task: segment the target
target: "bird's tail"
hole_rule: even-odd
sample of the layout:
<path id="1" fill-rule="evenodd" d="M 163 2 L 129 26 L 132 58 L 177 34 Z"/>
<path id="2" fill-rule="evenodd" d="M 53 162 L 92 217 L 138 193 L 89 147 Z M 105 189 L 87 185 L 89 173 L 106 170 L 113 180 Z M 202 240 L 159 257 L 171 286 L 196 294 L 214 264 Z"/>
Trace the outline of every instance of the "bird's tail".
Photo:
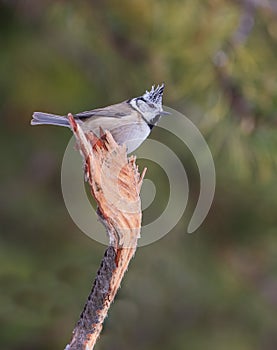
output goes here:
<path id="1" fill-rule="evenodd" d="M 61 126 L 70 127 L 70 124 L 67 118 L 68 117 L 56 115 L 47 113 L 39 112 L 34 112 L 32 117 L 33 117 L 31 121 L 31 125 L 40 125 L 47 124 Z"/>

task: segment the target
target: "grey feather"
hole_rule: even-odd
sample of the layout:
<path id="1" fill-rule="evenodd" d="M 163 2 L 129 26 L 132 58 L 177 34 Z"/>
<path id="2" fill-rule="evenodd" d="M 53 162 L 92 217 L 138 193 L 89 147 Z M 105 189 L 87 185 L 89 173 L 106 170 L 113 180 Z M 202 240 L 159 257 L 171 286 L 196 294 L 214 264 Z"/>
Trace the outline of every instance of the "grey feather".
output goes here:
<path id="1" fill-rule="evenodd" d="M 75 114 L 74 117 L 82 119 L 85 118 L 109 117 L 113 117 L 120 118 L 124 117 L 130 114 L 130 106 L 125 100 L 124 102 L 105 107 L 79 113 Z"/>
<path id="2" fill-rule="evenodd" d="M 70 127 L 70 125 L 68 120 L 66 117 L 52 114 L 40 112 L 34 112 L 33 114 L 33 118 L 31 121 L 31 125 L 42 125 L 44 124 L 61 126 Z"/>

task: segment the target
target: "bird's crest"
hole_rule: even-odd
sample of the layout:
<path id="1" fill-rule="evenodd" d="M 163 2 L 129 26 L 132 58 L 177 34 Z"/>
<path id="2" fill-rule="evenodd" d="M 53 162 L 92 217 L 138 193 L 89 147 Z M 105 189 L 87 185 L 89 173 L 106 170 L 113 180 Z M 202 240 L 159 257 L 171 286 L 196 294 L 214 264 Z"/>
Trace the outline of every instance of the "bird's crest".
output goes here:
<path id="1" fill-rule="evenodd" d="M 162 100 L 164 88 L 164 83 L 162 83 L 161 86 L 159 84 L 156 89 L 154 85 L 153 85 L 150 91 L 146 91 L 142 97 L 148 102 L 153 103 L 158 105 L 162 105 Z"/>

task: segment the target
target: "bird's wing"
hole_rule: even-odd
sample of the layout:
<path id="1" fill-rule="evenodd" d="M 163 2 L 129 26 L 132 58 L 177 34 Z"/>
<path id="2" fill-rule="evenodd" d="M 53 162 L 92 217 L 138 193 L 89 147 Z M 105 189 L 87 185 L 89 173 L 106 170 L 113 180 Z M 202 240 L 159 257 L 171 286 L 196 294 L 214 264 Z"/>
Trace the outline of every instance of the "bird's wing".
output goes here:
<path id="1" fill-rule="evenodd" d="M 89 118 L 107 117 L 120 118 L 124 117 L 130 114 L 132 110 L 132 108 L 127 102 L 123 102 L 121 103 L 102 108 L 100 108 L 75 114 L 74 117 L 82 119 Z"/>

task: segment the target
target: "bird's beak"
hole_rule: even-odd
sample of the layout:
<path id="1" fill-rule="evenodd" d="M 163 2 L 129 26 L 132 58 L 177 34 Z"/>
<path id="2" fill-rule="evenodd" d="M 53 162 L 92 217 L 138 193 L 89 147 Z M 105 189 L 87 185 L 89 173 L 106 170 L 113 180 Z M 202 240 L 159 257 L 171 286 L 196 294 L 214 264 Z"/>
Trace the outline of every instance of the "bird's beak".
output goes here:
<path id="1" fill-rule="evenodd" d="M 160 113 L 161 116 L 168 115 L 172 114 L 170 112 L 162 111 Z"/>

